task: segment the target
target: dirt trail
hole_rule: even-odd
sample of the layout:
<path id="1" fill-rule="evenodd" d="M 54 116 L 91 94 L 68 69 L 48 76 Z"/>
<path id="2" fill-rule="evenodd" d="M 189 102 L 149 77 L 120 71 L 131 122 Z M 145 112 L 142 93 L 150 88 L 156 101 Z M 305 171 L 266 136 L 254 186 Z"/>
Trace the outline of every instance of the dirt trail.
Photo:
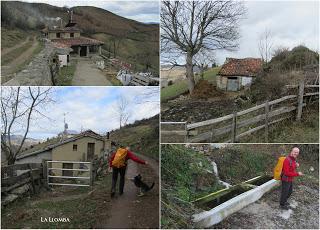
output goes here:
<path id="1" fill-rule="evenodd" d="M 99 70 L 91 60 L 87 58 L 82 58 L 80 59 L 79 59 L 77 64 L 75 73 L 72 81 L 72 85 L 75 86 L 107 86 L 112 85 L 110 81 L 108 81 L 106 76 L 105 76 L 101 70 Z"/>
<path id="2" fill-rule="evenodd" d="M 108 210 L 109 214 L 108 218 L 104 219 L 99 219 L 95 227 L 96 228 L 118 229 L 133 228 L 158 228 L 159 221 L 158 218 L 158 207 L 159 191 L 159 167 L 156 161 L 147 157 L 139 155 L 142 158 L 148 161 L 148 165 L 139 165 L 133 161 L 129 161 L 126 176 L 124 194 L 120 197 L 116 192 L 116 197 L 111 200 L 111 209 Z M 140 173 L 143 175 L 143 181 L 150 185 L 152 180 L 156 184 L 153 189 L 142 197 L 137 197 L 138 189 L 130 179 Z M 143 213 L 145 210 L 146 214 Z"/>
<path id="3" fill-rule="evenodd" d="M 1 55 L 5 55 L 13 50 L 21 47 L 26 44 L 29 40 L 29 36 L 27 36 L 25 40 L 25 41 L 22 42 L 11 47 L 2 49 L 1 51 Z"/>
<path id="4" fill-rule="evenodd" d="M 20 56 L 16 58 L 11 62 L 1 67 L 1 75 L 5 76 L 11 74 L 15 72 L 17 67 L 18 66 L 22 64 L 31 57 L 34 51 L 37 47 L 39 44 L 39 43 L 36 38 L 37 37 L 33 37 L 33 42 L 32 46 L 23 52 Z"/>

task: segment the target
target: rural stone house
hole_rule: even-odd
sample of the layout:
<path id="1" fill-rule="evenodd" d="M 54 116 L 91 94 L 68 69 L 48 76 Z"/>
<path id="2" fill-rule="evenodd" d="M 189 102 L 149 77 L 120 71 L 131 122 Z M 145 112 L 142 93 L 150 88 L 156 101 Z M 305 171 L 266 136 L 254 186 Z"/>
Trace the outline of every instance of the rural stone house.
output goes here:
<path id="1" fill-rule="evenodd" d="M 44 37 L 54 43 L 57 43 L 63 46 L 66 46 L 72 49 L 71 54 L 88 57 L 92 54 L 101 54 L 101 47 L 104 43 L 101 41 L 94 39 L 81 36 L 81 30 L 77 26 L 76 22 L 72 19 L 72 12 L 71 10 L 69 22 L 64 26 L 58 26 L 48 27 L 42 30 Z"/>
<path id="2" fill-rule="evenodd" d="M 104 137 L 90 130 L 88 130 L 76 135 L 74 135 L 71 137 L 59 136 L 48 140 L 32 147 L 23 152 L 17 157 L 16 164 L 31 163 L 42 163 L 47 160 L 60 161 L 92 161 L 95 157 L 99 157 L 104 155 L 104 153 L 111 151 L 111 143 L 108 137 Z M 79 164 L 65 163 L 54 163 L 53 168 L 78 168 L 83 167 Z M 73 171 L 63 171 L 63 175 L 71 174 L 69 173 Z M 61 174 L 61 171 L 56 173 L 57 175 Z"/>
<path id="3" fill-rule="evenodd" d="M 257 76 L 260 71 L 261 71 L 263 62 L 261 58 L 247 58 L 241 59 L 231 58 L 227 58 L 225 62 L 217 75 L 216 81 L 217 83 L 217 88 L 226 91 L 240 91 L 243 87 L 247 87 L 251 85 L 253 78 Z"/>

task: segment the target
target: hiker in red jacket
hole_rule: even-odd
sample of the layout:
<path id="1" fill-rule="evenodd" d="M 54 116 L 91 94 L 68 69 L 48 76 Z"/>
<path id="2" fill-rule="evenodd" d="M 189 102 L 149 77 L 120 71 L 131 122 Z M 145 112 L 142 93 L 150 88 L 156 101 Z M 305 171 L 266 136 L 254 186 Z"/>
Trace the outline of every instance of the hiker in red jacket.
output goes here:
<path id="1" fill-rule="evenodd" d="M 147 162 L 141 159 L 140 159 L 130 151 L 129 147 L 124 148 L 123 146 L 119 148 L 111 155 L 111 156 L 109 160 L 109 167 L 112 168 L 112 182 L 111 197 L 114 197 L 115 193 L 118 175 L 119 174 L 120 174 L 119 195 L 123 194 L 125 179 L 125 174 L 127 166 L 127 161 L 130 159 L 140 164 L 147 164 Z"/>
<path id="2" fill-rule="evenodd" d="M 284 161 L 281 176 L 281 188 L 280 207 L 283 209 L 288 210 L 289 208 L 289 204 L 287 200 L 290 196 L 292 193 L 292 184 L 294 177 L 300 176 L 304 174 L 300 172 L 296 172 L 296 168 L 300 166 L 299 165 L 296 161 L 300 151 L 298 147 L 294 147 Z"/>

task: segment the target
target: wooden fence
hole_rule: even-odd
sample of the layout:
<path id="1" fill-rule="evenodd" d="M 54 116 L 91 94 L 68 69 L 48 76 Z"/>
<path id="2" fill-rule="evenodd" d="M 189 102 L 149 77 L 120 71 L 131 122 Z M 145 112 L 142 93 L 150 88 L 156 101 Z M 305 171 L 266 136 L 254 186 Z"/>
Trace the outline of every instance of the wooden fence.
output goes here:
<path id="1" fill-rule="evenodd" d="M 6 205 L 16 199 L 21 195 L 27 192 L 34 194 L 38 193 L 42 183 L 41 180 L 43 178 L 42 173 L 43 172 L 42 168 L 42 164 L 38 163 L 31 163 L 27 164 L 19 164 L 1 167 L 1 187 L 2 201 L 2 205 Z"/>
<path id="2" fill-rule="evenodd" d="M 230 143 L 238 142 L 240 138 L 242 138 L 248 135 L 263 129 L 265 130 L 265 142 L 268 142 L 269 128 L 272 125 L 294 117 L 299 121 L 302 115 L 302 107 L 311 102 L 311 97 L 319 97 L 319 85 L 304 85 L 303 80 L 297 85 L 291 85 L 287 88 L 298 88 L 298 95 L 288 95 L 272 101 L 268 101 L 264 103 L 251 108 L 221 117 L 204 121 L 188 124 L 184 122 L 184 126 L 179 129 L 172 128 L 175 126 L 181 125 L 181 122 L 161 122 L 161 143 L 190 143 L 217 142 Z M 317 89 L 317 92 L 311 92 L 307 89 Z M 304 101 L 305 96 L 310 99 Z"/>

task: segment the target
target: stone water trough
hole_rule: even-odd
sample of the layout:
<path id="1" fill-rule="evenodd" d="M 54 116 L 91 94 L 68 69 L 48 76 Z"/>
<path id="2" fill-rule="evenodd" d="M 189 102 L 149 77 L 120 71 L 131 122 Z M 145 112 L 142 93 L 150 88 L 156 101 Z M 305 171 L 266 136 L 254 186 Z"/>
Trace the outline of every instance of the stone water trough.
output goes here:
<path id="1" fill-rule="evenodd" d="M 192 216 L 193 222 L 200 228 L 208 228 L 220 222 L 227 217 L 232 214 L 240 210 L 246 206 L 256 201 L 261 198 L 264 194 L 268 192 L 280 184 L 280 182 L 276 180 L 269 176 L 264 175 L 262 176 L 258 176 L 242 183 L 210 194 L 200 198 L 194 201 L 195 205 L 201 208 L 206 211 L 199 213 Z"/>

